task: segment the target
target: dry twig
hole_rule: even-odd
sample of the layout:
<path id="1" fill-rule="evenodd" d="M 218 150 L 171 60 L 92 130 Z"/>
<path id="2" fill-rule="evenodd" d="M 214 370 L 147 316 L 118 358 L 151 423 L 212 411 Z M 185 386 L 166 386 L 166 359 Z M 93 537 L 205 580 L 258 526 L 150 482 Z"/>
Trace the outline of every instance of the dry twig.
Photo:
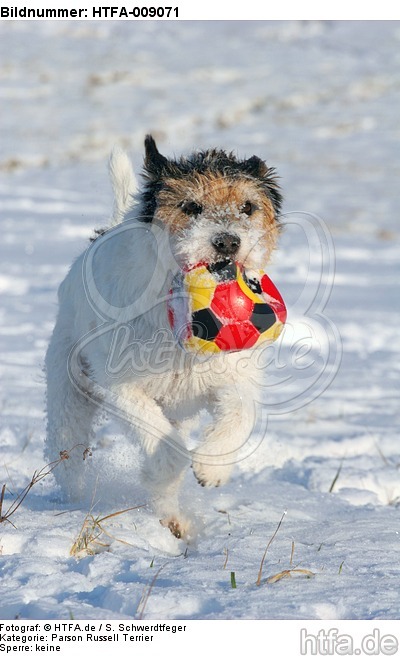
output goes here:
<path id="1" fill-rule="evenodd" d="M 95 517 L 90 511 L 86 516 L 84 520 L 79 534 L 72 546 L 70 550 L 70 555 L 76 558 L 87 555 L 94 555 L 102 549 L 108 549 L 110 544 L 99 541 L 100 536 L 104 535 L 112 540 L 116 541 L 129 546 L 134 546 L 123 540 L 113 537 L 102 525 L 102 523 L 112 518 L 133 510 L 137 510 L 146 504 L 136 506 L 121 510 L 102 517 Z"/>
<path id="2" fill-rule="evenodd" d="M 281 572 L 272 576 L 268 577 L 266 583 L 270 584 L 274 583 L 285 578 L 291 578 L 293 574 L 303 575 L 307 578 L 311 578 L 316 575 L 311 571 L 307 569 L 297 568 L 295 568 L 284 570 Z"/>
<path id="3" fill-rule="evenodd" d="M 164 563 L 158 570 L 154 576 L 149 586 L 146 586 L 144 590 L 141 598 L 138 605 L 137 610 L 138 614 L 140 608 L 140 613 L 138 617 L 139 620 L 142 620 L 143 618 L 147 603 L 153 588 L 159 575 L 164 568 L 168 563 Z"/>
<path id="4" fill-rule="evenodd" d="M 262 558 L 261 561 L 257 579 L 256 584 L 258 587 L 261 583 L 261 582 L 263 567 L 266 555 L 268 551 L 268 550 L 276 536 L 282 524 L 284 518 L 287 513 L 286 509 L 282 515 L 282 516 L 274 533 L 270 539 L 268 543 Z"/>
<path id="5" fill-rule="evenodd" d="M 0 524 L 6 522 L 15 527 L 10 518 L 18 509 L 24 501 L 32 488 L 46 477 L 63 461 L 69 459 L 71 451 L 76 448 L 83 446 L 83 445 L 78 444 L 71 449 L 60 452 L 60 458 L 46 465 L 39 470 L 36 470 L 33 474 L 31 479 L 27 486 L 18 494 L 7 510 L 3 511 L 3 507 L 6 488 L 6 484 L 3 484 L 0 496 Z M 83 452 L 83 459 L 86 459 L 87 456 L 92 454 L 89 449 L 85 448 Z"/>

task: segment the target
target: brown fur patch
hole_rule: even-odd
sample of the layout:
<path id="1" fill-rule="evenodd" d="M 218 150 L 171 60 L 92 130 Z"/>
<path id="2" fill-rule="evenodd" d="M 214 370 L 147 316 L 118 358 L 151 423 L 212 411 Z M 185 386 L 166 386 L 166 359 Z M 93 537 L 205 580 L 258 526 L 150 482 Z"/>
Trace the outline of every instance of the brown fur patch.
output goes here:
<path id="1" fill-rule="evenodd" d="M 182 539 L 184 536 L 185 532 L 178 519 L 174 518 L 170 518 L 168 519 L 160 520 L 161 525 L 169 529 L 174 536 L 178 539 Z"/>
<path id="2" fill-rule="evenodd" d="M 202 174 L 196 173 L 184 179 L 165 179 L 163 187 L 159 193 L 155 218 L 168 226 L 173 233 L 181 232 L 191 223 L 193 217 L 184 212 L 181 206 L 186 202 L 193 201 L 202 207 L 202 216 L 209 216 L 211 220 L 227 218 L 230 222 L 245 220 L 249 220 L 262 225 L 269 246 L 274 246 L 278 236 L 278 226 L 273 205 L 256 180 L 243 177 L 230 177 L 219 174 L 206 173 Z M 241 210 L 248 200 L 256 207 L 251 217 L 247 217 Z"/>

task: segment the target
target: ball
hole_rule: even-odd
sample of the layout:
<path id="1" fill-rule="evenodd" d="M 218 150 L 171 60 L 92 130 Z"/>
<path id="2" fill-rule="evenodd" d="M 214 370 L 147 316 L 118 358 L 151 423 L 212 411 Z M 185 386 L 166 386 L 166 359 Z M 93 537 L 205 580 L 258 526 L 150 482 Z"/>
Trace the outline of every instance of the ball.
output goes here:
<path id="1" fill-rule="evenodd" d="M 287 315 L 285 304 L 279 292 L 264 270 L 248 271 L 234 261 L 225 261 L 214 264 L 200 263 L 195 266 L 180 272 L 175 276 L 168 298 L 168 320 L 177 341 L 185 351 L 205 355 L 247 349 L 275 341 L 282 331 Z"/>

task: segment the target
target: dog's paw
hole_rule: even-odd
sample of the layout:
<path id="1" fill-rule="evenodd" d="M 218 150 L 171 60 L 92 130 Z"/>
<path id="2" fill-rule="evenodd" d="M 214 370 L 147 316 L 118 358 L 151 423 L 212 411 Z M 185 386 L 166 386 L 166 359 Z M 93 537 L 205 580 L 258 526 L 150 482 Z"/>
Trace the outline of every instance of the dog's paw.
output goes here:
<path id="1" fill-rule="evenodd" d="M 232 468 L 231 465 L 207 465 L 200 462 L 193 462 L 192 467 L 195 476 L 200 485 L 204 487 L 218 487 L 227 483 L 230 477 Z"/>
<path id="2" fill-rule="evenodd" d="M 170 517 L 166 518 L 160 520 L 161 525 L 167 528 L 171 531 L 172 535 L 178 539 L 183 539 L 187 541 L 190 539 L 191 535 L 190 527 L 191 525 L 189 520 L 182 518 L 178 518 L 175 516 Z"/>

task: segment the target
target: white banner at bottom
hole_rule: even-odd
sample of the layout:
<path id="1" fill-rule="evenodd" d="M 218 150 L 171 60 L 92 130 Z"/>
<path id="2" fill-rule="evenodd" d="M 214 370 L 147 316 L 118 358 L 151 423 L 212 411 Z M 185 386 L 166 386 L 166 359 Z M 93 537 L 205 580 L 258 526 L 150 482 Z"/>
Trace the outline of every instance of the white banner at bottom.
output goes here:
<path id="1" fill-rule="evenodd" d="M 0 620 L 0 654 L 52 652 L 65 656 L 84 654 L 94 647 L 98 656 L 108 655 L 117 648 L 120 655 L 136 653 L 150 656 L 161 653 L 160 649 L 173 650 L 189 649 L 194 653 L 216 654 L 212 646 L 227 653 L 242 654 L 255 646 L 265 654 L 300 656 L 394 656 L 399 653 L 400 621 L 347 621 L 253 620 L 225 620 L 133 621 L 127 620 L 97 621 L 19 620 Z"/>

